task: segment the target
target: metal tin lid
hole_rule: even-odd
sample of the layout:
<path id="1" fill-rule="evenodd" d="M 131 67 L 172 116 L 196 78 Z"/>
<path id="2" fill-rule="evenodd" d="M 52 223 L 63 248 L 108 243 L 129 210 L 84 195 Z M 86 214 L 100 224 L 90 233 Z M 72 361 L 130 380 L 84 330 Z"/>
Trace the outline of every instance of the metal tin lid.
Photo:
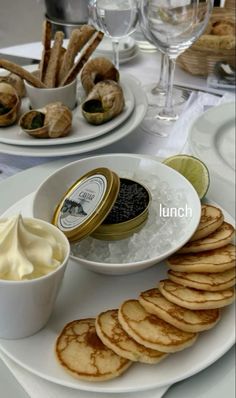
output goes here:
<path id="1" fill-rule="evenodd" d="M 118 175 L 107 168 L 97 168 L 87 173 L 74 183 L 65 194 L 54 212 L 52 223 L 58 227 L 67 237 L 71 241 L 78 241 L 90 235 L 104 220 L 114 204 L 118 195 L 120 187 L 120 181 Z"/>

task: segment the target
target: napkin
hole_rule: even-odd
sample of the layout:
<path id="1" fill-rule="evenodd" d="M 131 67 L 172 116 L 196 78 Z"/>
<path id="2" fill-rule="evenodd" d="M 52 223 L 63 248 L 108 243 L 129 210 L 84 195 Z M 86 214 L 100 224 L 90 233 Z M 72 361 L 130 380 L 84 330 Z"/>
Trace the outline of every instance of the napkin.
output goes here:
<path id="1" fill-rule="evenodd" d="M 169 386 L 167 386 L 157 389 L 140 392 L 119 394 L 113 393 L 109 393 L 105 394 L 103 393 L 89 392 L 78 390 L 73 389 L 49 382 L 34 375 L 30 373 L 26 370 L 22 368 L 15 363 L 4 354 L 0 350 L 0 357 L 8 368 L 16 378 L 17 380 L 31 398 L 80 398 L 124 398 L 161 398 L 165 393 L 168 390 Z"/>

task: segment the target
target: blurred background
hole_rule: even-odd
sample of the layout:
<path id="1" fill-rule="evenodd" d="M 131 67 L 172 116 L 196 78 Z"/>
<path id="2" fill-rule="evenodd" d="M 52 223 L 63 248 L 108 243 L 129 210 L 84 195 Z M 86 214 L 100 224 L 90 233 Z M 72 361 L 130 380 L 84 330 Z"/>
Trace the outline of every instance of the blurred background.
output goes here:
<path id="1" fill-rule="evenodd" d="M 76 25 L 86 23 L 88 19 L 88 0 L 22 0 L 18 1 L 12 0 L 0 0 L 0 48 L 13 45 L 22 44 L 28 42 L 41 41 L 41 27 L 45 14 L 52 23 L 54 30 L 63 30 L 67 36 Z M 62 24 L 65 24 L 64 28 Z"/>
<path id="2" fill-rule="evenodd" d="M 12 0 L 0 0 L 0 48 L 23 43 L 28 42 L 32 42 L 41 40 L 41 24 L 44 18 L 45 8 L 44 1 L 38 0 L 22 0 L 18 1 Z"/>
<path id="3" fill-rule="evenodd" d="M 22 0 L 18 1 L 14 0 L 0 0 L 0 48 L 11 46 L 28 42 L 41 41 L 41 26 L 45 13 L 56 24 L 54 25 L 60 29 L 60 21 L 66 20 L 69 25 L 73 24 L 78 21 L 82 23 L 86 22 L 86 7 L 89 0 Z M 215 6 L 222 5 L 224 4 L 225 0 L 218 0 L 214 0 Z M 229 2 L 235 2 L 235 0 L 226 0 Z"/>

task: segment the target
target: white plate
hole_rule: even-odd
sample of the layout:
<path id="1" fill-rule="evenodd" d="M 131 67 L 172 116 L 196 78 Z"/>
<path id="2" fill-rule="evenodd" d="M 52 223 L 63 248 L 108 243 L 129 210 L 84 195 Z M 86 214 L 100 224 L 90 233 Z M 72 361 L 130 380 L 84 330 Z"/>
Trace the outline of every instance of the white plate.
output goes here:
<path id="1" fill-rule="evenodd" d="M 138 56 L 140 52 L 139 47 L 136 45 L 132 52 L 131 52 L 128 54 L 123 54 L 122 58 L 121 56 L 119 62 L 121 64 L 123 64 L 132 60 Z M 112 57 L 109 58 L 113 59 Z"/>
<path id="2" fill-rule="evenodd" d="M 123 89 L 125 101 L 125 107 L 122 113 L 115 118 L 99 126 L 95 126 L 87 123 L 81 112 L 81 108 L 79 105 L 73 112 L 72 130 L 68 136 L 54 139 L 37 139 L 24 132 L 17 124 L 7 127 L 0 127 L 0 142 L 2 143 L 14 145 L 35 147 L 42 146 L 52 146 L 77 143 L 93 139 L 112 131 L 124 122 L 131 114 L 135 105 L 134 94 L 133 94 L 129 79 L 125 75 L 121 77 L 121 85 Z M 29 110 L 29 103 L 27 98 L 22 99 L 21 115 Z M 29 70 L 32 69 L 32 66 L 24 68 Z M 80 92 L 82 89 L 80 85 Z"/>
<path id="3" fill-rule="evenodd" d="M 139 52 L 139 48 L 136 43 L 134 39 L 132 37 L 128 37 L 121 40 L 119 44 L 119 60 L 120 64 L 122 64 L 131 60 L 137 56 Z M 110 58 L 111 59 L 113 59 L 113 57 L 112 42 L 110 38 L 106 37 L 104 37 L 102 41 L 98 47 L 95 53 L 95 56 L 99 56 L 103 55 Z"/>
<path id="4" fill-rule="evenodd" d="M 110 393 L 142 391 L 174 383 L 194 375 L 213 363 L 229 350 L 235 341 L 235 313 L 233 304 L 222 311 L 222 319 L 212 330 L 201 333 L 196 343 L 191 347 L 181 352 L 172 354 L 159 364 L 155 365 L 134 364 L 125 374 L 118 378 L 107 382 L 93 383 L 78 380 L 63 371 L 55 358 L 54 351 L 55 339 L 65 324 L 72 320 L 84 317 L 94 317 L 101 311 L 119 306 L 124 299 L 137 297 L 139 292 L 153 287 L 166 275 L 166 267 L 163 263 L 139 273 L 122 277 L 103 276 L 81 269 L 78 265 L 70 261 L 60 293 L 51 319 L 43 330 L 31 337 L 19 340 L 6 340 L 0 339 L 0 347 L 4 353 L 21 366 L 34 374 L 57 384 L 81 390 Z M 29 195 L 6 211 L 4 216 L 10 216 L 20 211 L 25 215 L 30 215 L 29 210 L 33 195 Z M 226 220 L 233 224 L 234 220 L 224 211 Z"/>
<path id="5" fill-rule="evenodd" d="M 231 183 L 235 184 L 235 102 L 230 103 L 226 103 L 210 109 L 196 119 L 190 129 L 189 140 L 193 153 L 205 162 L 208 167 L 214 172 Z"/>
<path id="6" fill-rule="evenodd" d="M 119 53 L 121 56 L 129 54 L 133 51 L 136 46 L 136 44 L 135 40 L 131 37 L 125 37 L 119 41 Z M 113 53 L 112 42 L 111 38 L 104 36 L 103 39 L 99 45 L 96 50 L 96 52 L 101 52 L 105 54 L 110 53 L 112 54 Z"/>
<path id="7" fill-rule="evenodd" d="M 134 96 L 135 105 L 133 111 L 128 119 L 123 123 L 112 131 L 108 133 L 91 140 L 79 142 L 71 144 L 54 146 L 54 145 L 46 147 L 36 147 L 18 146 L 6 144 L 0 142 L 0 152 L 14 155 L 36 157 L 52 157 L 72 155 L 79 154 L 99 149 L 115 142 L 126 136 L 130 133 L 140 124 L 144 117 L 147 109 L 147 103 L 146 96 L 141 86 L 137 80 L 130 75 L 126 74 L 123 76 L 124 82 L 128 82 L 130 89 Z"/>

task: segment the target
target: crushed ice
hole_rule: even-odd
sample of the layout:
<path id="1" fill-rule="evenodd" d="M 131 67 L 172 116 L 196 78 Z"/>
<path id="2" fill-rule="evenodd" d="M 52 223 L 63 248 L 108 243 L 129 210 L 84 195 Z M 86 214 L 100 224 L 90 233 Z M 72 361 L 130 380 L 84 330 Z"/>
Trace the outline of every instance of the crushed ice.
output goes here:
<path id="1" fill-rule="evenodd" d="M 150 190 L 152 197 L 148 219 L 144 227 L 138 232 L 126 239 L 115 241 L 105 241 L 96 239 L 89 237 L 76 244 L 71 245 L 72 256 L 73 255 L 79 258 L 102 263 L 126 263 L 143 261 L 157 257 L 169 250 L 179 241 L 183 233 L 183 228 L 189 223 L 190 217 L 165 217 L 160 215 L 160 203 L 164 207 L 173 208 L 184 207 L 187 203 L 185 192 L 183 189 L 177 189 L 170 187 L 166 181 L 162 181 L 156 174 L 149 174 L 121 171 L 118 176 L 135 180 L 145 186 Z"/>

